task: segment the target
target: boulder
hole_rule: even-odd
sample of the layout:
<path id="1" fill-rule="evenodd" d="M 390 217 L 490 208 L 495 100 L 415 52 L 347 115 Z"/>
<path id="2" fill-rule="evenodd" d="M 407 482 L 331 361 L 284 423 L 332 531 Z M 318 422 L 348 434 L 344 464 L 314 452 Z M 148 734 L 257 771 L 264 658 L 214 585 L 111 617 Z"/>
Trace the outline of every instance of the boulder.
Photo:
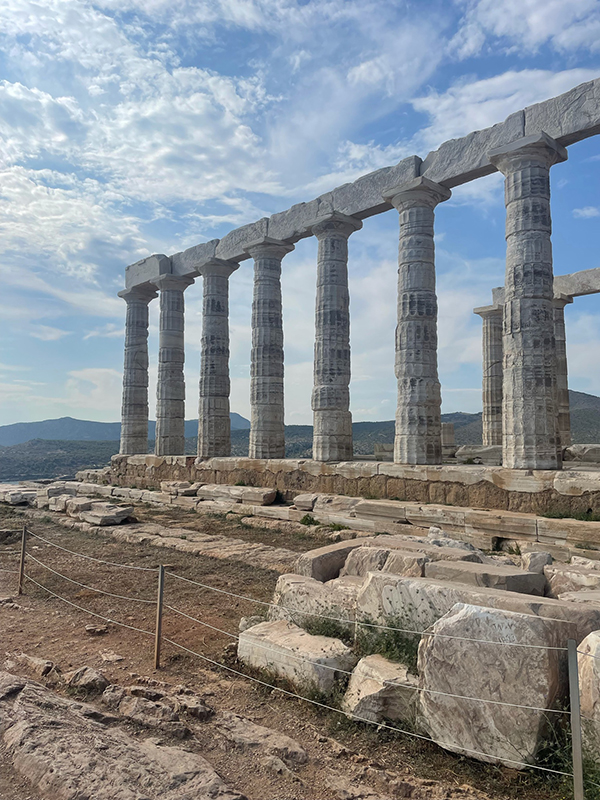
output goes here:
<path id="1" fill-rule="evenodd" d="M 582 736 L 584 751 L 584 755 L 597 762 L 600 760 L 600 631 L 593 631 L 579 644 L 577 657 L 578 663 L 580 702 L 580 707 L 582 718 Z"/>
<path id="2" fill-rule="evenodd" d="M 280 620 L 261 624 L 240 633 L 238 645 L 238 658 L 249 666 L 262 669 L 288 680 L 304 692 L 310 686 L 325 694 L 332 691 L 337 679 L 342 675 L 352 671 L 358 659 L 347 646 L 338 639 L 322 636 L 310 635 L 300 628 L 284 620 Z"/>
<path id="3" fill-rule="evenodd" d="M 564 653 L 558 649 L 573 635 L 573 626 L 565 622 L 459 603 L 432 626 L 419 645 L 418 666 L 420 678 L 420 723 L 434 741 L 445 749 L 491 763 L 500 763 L 516 769 L 535 762 L 536 755 L 543 742 L 547 721 L 546 710 L 554 708 L 564 699 L 566 691 Z M 473 639 L 500 644 L 475 644 Z M 528 644 L 534 647 L 512 646 Z"/>
<path id="4" fill-rule="evenodd" d="M 533 573 L 525 572 L 517 568 L 503 565 L 485 564 L 480 564 L 465 562 L 432 561 L 425 564 L 425 577 L 440 580 L 449 580 L 471 585 L 504 590 L 539 596 L 543 596 L 546 585 L 546 579 L 543 573 Z"/>
<path id="5" fill-rule="evenodd" d="M 295 495 L 293 502 L 296 508 L 301 511 L 311 512 L 313 509 L 318 496 L 317 494 L 301 494 L 296 496 Z"/>
<path id="6" fill-rule="evenodd" d="M 371 655 L 361 659 L 354 670 L 342 702 L 342 710 L 355 719 L 378 723 L 386 720 L 403 721 L 414 725 L 418 698 L 418 679 L 409 673 L 405 666 L 391 661 L 380 655 Z"/>
<path id="7" fill-rule="evenodd" d="M 542 551 L 530 551 L 522 554 L 521 559 L 522 566 L 525 571 L 543 574 L 544 571 L 544 567 L 553 563 L 553 559 L 550 553 Z"/>
<path id="8" fill-rule="evenodd" d="M 313 578 L 322 582 L 330 580 L 338 577 L 349 553 L 353 550 L 373 540 L 365 538 L 360 538 L 352 540 L 347 540 L 312 550 L 300 555 L 294 565 L 294 573 Z"/>
<path id="9" fill-rule="evenodd" d="M 550 596 L 555 597 L 568 592 L 576 592 L 580 590 L 593 590 L 600 589 L 600 570 L 590 569 L 583 567 L 559 564 L 552 564 L 544 568 L 544 573 L 548 582 Z"/>
<path id="10" fill-rule="evenodd" d="M 84 666 L 70 672 L 65 673 L 63 677 L 68 686 L 90 692 L 102 692 L 109 686 L 109 682 L 102 673 L 88 666 Z"/>
<path id="11" fill-rule="evenodd" d="M 428 560 L 427 556 L 414 552 L 364 546 L 351 551 L 348 556 L 339 576 L 352 575 L 364 577 L 371 571 L 384 570 L 393 574 L 404 575 L 422 576 L 425 564 Z"/>
<path id="12" fill-rule="evenodd" d="M 80 519 L 93 525 L 101 526 L 116 525 L 120 524 L 133 514 L 133 506 L 118 506 L 113 504 L 102 502 L 93 502 L 90 510 L 80 512 Z"/>
<path id="13" fill-rule="evenodd" d="M 268 615 L 270 620 L 287 619 L 299 625 L 312 618 L 322 616 L 352 622 L 355 618 L 356 601 L 357 595 L 364 582 L 363 578 L 355 576 L 345 576 L 323 583 L 311 578 L 294 574 L 287 574 L 279 577 L 274 591 L 273 604 L 269 609 Z"/>

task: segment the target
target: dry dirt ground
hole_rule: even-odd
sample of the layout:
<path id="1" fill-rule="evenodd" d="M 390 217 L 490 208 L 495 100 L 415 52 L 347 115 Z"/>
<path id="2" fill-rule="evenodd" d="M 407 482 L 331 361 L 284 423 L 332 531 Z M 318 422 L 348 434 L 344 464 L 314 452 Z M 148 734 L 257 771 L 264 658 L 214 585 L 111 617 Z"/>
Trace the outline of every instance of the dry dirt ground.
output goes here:
<path id="1" fill-rule="evenodd" d="M 16 609 L 0 605 L 0 667 L 21 652 L 53 661 L 63 672 L 86 664 L 102 670 L 111 682 L 126 686 L 140 678 L 154 678 L 172 685 L 183 684 L 204 697 L 218 711 L 230 710 L 293 738 L 309 753 L 309 762 L 291 774 L 274 774 L 250 753 L 228 751 L 207 728 L 198 727 L 194 745 L 231 787 L 245 794 L 249 800 L 349 800 L 382 796 L 442 799 L 513 798 L 525 796 L 530 800 L 568 797 L 564 785 L 542 775 L 486 765 L 444 752 L 433 744 L 370 726 L 348 722 L 345 716 L 284 695 L 231 670 L 245 671 L 235 658 L 235 640 L 240 616 L 259 613 L 261 606 L 179 580 L 178 575 L 229 592 L 269 602 L 278 574 L 239 562 L 200 557 L 150 546 L 118 543 L 107 536 L 67 530 L 47 516 L 27 522 L 32 531 L 71 551 L 121 564 L 156 569 L 160 563 L 166 564 L 165 603 L 205 622 L 205 626 L 165 609 L 163 635 L 223 666 L 218 666 L 165 643 L 160 671 L 154 670 L 153 657 L 157 573 L 107 566 L 65 552 L 33 538 L 28 539 L 28 576 L 75 605 L 68 605 L 27 580 Z M 205 517 L 183 511 L 173 514 L 137 507 L 138 518 L 304 551 L 325 542 L 325 532 L 272 531 L 245 527 L 233 518 Z M 0 748 L 0 800 L 43 800 L 16 774 Z M 19 534 L 0 543 L 0 569 L 16 569 L 18 559 Z M 75 606 L 151 633 L 147 635 L 109 622 L 105 635 L 89 635 L 85 625 L 103 624 Z M 35 563 L 33 557 L 82 584 L 145 602 L 102 595 L 68 582 Z M 20 511 L 0 506 L 0 529 L 19 528 L 25 519 Z M 0 571 L 0 596 L 16 596 L 16 575 Z M 351 793 L 357 784 L 370 786 L 375 794 Z M 19 666 L 20 674 L 27 674 L 26 667 Z"/>

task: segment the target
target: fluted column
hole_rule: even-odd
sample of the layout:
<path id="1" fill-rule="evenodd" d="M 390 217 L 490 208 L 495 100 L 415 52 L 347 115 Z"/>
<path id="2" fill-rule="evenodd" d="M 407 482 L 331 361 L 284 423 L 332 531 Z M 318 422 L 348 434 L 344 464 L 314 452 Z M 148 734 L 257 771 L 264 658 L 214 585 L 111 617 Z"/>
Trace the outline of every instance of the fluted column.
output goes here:
<path id="1" fill-rule="evenodd" d="M 193 283 L 193 279 L 171 275 L 164 275 L 153 282 L 160 292 L 159 355 L 158 364 L 155 455 L 183 455 L 185 451 L 185 392 L 184 367 L 184 290 Z"/>
<path id="2" fill-rule="evenodd" d="M 554 333 L 556 345 L 557 397 L 557 412 L 559 445 L 560 449 L 571 445 L 570 403 L 568 389 L 568 371 L 566 345 L 566 334 L 564 312 L 565 305 L 573 302 L 573 298 L 565 295 L 555 296 L 553 300 L 554 322 Z"/>
<path id="3" fill-rule="evenodd" d="M 349 408 L 349 388 L 351 372 L 350 353 L 350 329 L 348 275 L 348 239 L 350 234 L 362 227 L 362 221 L 340 214 L 335 214 L 316 224 L 311 230 L 318 240 L 314 361 L 314 382 L 312 396 L 313 424 L 313 459 L 321 462 L 351 460 L 353 456 L 352 429 L 352 417 Z"/>
<path id="4" fill-rule="evenodd" d="M 505 176 L 506 230 L 507 245 L 503 337 L 504 376 L 503 387 L 503 466 L 515 469 L 555 469 L 561 466 L 557 441 L 556 404 L 557 391 L 553 299 L 553 280 L 549 170 L 552 165 L 567 158 L 567 150 L 543 132 L 519 140 L 489 153 L 489 159 Z"/>
<path id="5" fill-rule="evenodd" d="M 203 277 L 203 322 L 202 329 L 199 398 L 198 453 L 199 458 L 224 457 L 229 456 L 231 451 L 230 426 L 229 326 L 228 300 L 229 277 L 238 267 L 238 263 L 215 259 L 202 265 L 198 270 Z"/>
<path id="6" fill-rule="evenodd" d="M 254 260 L 254 288 L 252 310 L 251 392 L 251 424 L 249 450 L 249 458 L 285 458 L 284 407 L 284 364 L 281 283 L 281 262 L 285 254 L 294 249 L 293 245 L 266 237 L 248 246 L 247 251 Z"/>
<path id="7" fill-rule="evenodd" d="M 144 454 L 148 452 L 148 420 L 149 414 L 148 391 L 148 350 L 149 302 L 158 295 L 152 287 L 146 285 L 122 291 L 118 294 L 127 302 L 125 333 L 123 387 L 121 421 L 120 453 L 125 455 Z"/>
<path id="8" fill-rule="evenodd" d="M 482 393 L 483 405 L 482 419 L 483 445 L 488 446 L 502 445 L 502 414 L 503 360 L 502 343 L 503 307 L 498 305 L 493 305 L 474 309 L 474 313 L 482 317 L 482 339 L 483 361 Z"/>
<path id="9" fill-rule="evenodd" d="M 437 204 L 451 197 L 450 190 L 425 178 L 417 178 L 405 184 L 386 191 L 383 197 L 399 211 L 398 323 L 396 330 L 396 348 L 395 369 L 398 385 L 394 455 L 394 462 L 408 464 L 438 464 L 442 462 L 441 441 L 441 393 L 437 367 L 437 301 L 435 287 L 434 237 L 434 210 Z"/>

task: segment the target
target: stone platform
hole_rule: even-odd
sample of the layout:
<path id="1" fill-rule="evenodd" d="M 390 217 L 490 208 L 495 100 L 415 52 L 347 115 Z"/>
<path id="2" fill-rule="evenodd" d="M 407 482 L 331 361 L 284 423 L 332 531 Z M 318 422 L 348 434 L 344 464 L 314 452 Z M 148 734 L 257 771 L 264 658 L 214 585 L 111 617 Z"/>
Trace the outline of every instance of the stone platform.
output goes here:
<path id="1" fill-rule="evenodd" d="M 110 469 L 85 474 L 85 479 L 120 486 L 159 490 L 161 481 L 184 480 L 194 482 L 269 487 L 279 490 L 284 500 L 290 501 L 301 492 L 327 493 L 372 499 L 390 499 L 424 503 L 432 503 L 476 509 L 494 509 L 542 514 L 574 515 L 591 511 L 600 514 L 600 470 L 571 468 L 560 470 L 512 470 L 499 467 L 476 465 L 415 466 L 373 461 L 360 461 L 325 463 L 304 459 L 253 459 L 236 457 L 201 460 L 193 456 L 117 455 L 112 458 Z"/>

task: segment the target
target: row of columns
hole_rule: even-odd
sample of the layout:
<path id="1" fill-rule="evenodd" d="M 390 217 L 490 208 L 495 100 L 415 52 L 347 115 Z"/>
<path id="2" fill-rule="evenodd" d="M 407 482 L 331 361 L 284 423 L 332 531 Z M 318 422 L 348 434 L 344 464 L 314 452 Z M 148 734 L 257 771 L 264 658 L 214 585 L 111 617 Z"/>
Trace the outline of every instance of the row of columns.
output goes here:
<path id="1" fill-rule="evenodd" d="M 492 151 L 487 157 L 505 176 L 507 263 L 502 321 L 492 314 L 484 317 L 484 340 L 490 369 L 486 374 L 488 443 L 502 441 L 504 466 L 520 469 L 559 467 L 557 417 L 559 398 L 552 265 L 549 178 L 550 165 L 566 159 L 566 150 L 543 133 Z M 434 248 L 434 209 L 452 196 L 448 188 L 421 177 L 386 191 L 383 198 L 399 212 L 399 257 L 395 371 L 398 389 L 394 461 L 407 464 L 441 464 L 441 395 L 437 364 L 437 309 Z M 360 220 L 335 213 L 315 222 L 310 232 L 318 239 L 314 364 L 312 403 L 314 425 L 313 458 L 322 462 L 352 459 L 352 421 L 349 406 L 350 358 L 348 272 L 348 237 L 362 226 Z M 246 251 L 254 261 L 254 286 L 252 314 L 250 458 L 284 458 L 284 360 L 281 291 L 281 261 L 294 245 L 266 237 L 249 245 Z M 204 458 L 230 455 L 229 394 L 228 278 L 239 264 L 215 259 L 198 268 L 204 279 L 204 308 L 201 361 L 198 454 Z M 153 282 L 160 291 L 160 327 L 156 451 L 159 455 L 184 453 L 183 292 L 193 280 L 170 275 Z M 121 292 L 128 304 L 124 380 L 122 453 L 145 452 L 147 431 L 147 304 L 154 294 L 153 289 Z"/>

